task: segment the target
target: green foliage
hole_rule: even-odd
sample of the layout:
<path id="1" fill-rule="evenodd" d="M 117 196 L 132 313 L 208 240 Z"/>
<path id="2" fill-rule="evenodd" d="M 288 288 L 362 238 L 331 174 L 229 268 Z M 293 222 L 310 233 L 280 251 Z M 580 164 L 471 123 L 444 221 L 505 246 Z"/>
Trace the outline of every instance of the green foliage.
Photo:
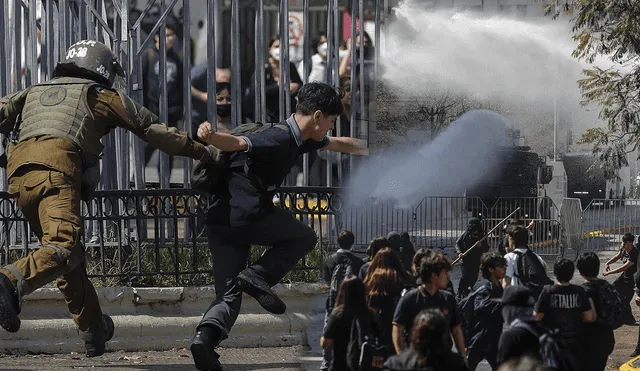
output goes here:
<path id="1" fill-rule="evenodd" d="M 583 94 L 583 105 L 596 104 L 599 108 L 599 117 L 606 124 L 606 128 L 595 128 L 587 130 L 582 136 L 581 143 L 589 143 L 604 165 L 605 177 L 612 179 L 617 177 L 616 172 L 620 167 L 628 165 L 627 154 L 640 147 L 640 119 L 639 115 L 640 83 L 640 1 L 632 0 L 576 0 L 569 4 L 560 0 L 553 0 L 544 4 L 546 12 L 556 18 L 563 12 L 572 15 L 574 38 L 576 45 L 572 55 L 576 58 L 592 64 L 600 56 L 614 63 L 615 67 L 605 69 L 594 66 L 583 71 L 584 78 L 577 82 Z"/>
<path id="2" fill-rule="evenodd" d="M 156 248 L 147 244 L 139 249 L 134 249 L 127 253 L 127 249 L 115 247 L 105 247 L 102 253 L 98 250 L 89 250 L 87 268 L 88 274 L 102 277 L 93 278 L 92 281 L 96 287 L 120 286 L 145 287 L 188 286 L 198 286 L 213 285 L 212 262 L 209 250 L 205 245 L 198 245 L 195 249 L 190 246 L 174 248 Z M 296 268 L 287 274 L 282 281 L 283 283 L 306 282 L 319 282 L 319 268 L 321 261 L 321 251 L 319 245 L 297 264 Z M 251 246 L 250 262 L 254 262 L 269 248 L 265 246 Z M 19 259 L 18 253 L 12 261 Z M 176 276 L 175 271 L 184 272 Z"/>

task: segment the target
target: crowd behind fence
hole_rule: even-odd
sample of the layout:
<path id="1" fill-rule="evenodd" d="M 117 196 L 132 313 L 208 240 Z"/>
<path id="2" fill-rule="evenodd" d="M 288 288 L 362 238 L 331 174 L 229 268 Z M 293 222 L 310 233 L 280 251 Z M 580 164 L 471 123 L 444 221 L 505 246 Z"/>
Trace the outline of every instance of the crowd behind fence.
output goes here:
<path id="1" fill-rule="evenodd" d="M 375 105 L 372 101 L 380 50 L 381 30 L 385 17 L 380 0 L 305 0 L 301 2 L 303 33 L 300 41 L 304 45 L 302 59 L 291 65 L 289 33 L 298 31 L 279 32 L 279 48 L 270 48 L 269 41 L 278 30 L 291 30 L 289 2 L 285 0 L 225 1 L 149 0 L 143 9 L 131 9 L 129 0 L 22 0 L 2 2 L 0 6 L 0 41 L 0 95 L 5 95 L 51 78 L 57 62 L 64 58 L 66 49 L 76 41 L 87 38 L 104 42 L 117 54 L 128 77 L 115 84 L 158 115 L 162 122 L 188 132 L 193 136 L 200 120 L 194 117 L 194 102 L 192 74 L 197 67 L 205 71 L 206 110 L 204 119 L 218 129 L 228 130 L 246 121 L 284 120 L 295 108 L 295 96 L 291 90 L 292 79 L 302 63 L 301 84 L 308 83 L 313 63 L 320 63 L 324 69 L 322 80 L 337 87 L 345 85 L 355 92 L 347 103 L 352 108 L 347 116 L 339 118 L 334 134 L 368 139 L 370 122 L 375 113 Z M 101 162 L 101 190 L 180 186 L 189 187 L 192 160 L 181 159 L 174 172 L 168 155 L 160 152 L 158 173 L 150 166 L 151 156 L 140 139 L 123 129 L 118 129 L 104 138 L 104 157 Z M 346 166 L 336 166 L 343 161 L 342 154 L 321 158 L 311 153 L 294 170 L 294 175 L 287 179 L 286 185 L 340 185 L 353 165 L 351 158 Z M 230 83 L 231 116 L 227 124 L 217 113 L 216 91 L 221 83 Z M 203 27 L 206 43 L 202 45 L 192 40 L 191 18 L 193 8 L 201 10 L 206 9 L 206 21 Z M 323 30 L 327 45 L 325 61 L 318 54 L 316 35 Z M 206 56 L 204 66 L 195 66 L 195 52 Z M 349 39 L 356 40 L 349 53 L 342 49 Z M 268 85 L 272 71 L 277 76 L 277 87 Z M 279 63 L 271 56 L 270 51 L 279 49 Z M 358 53 L 370 44 L 372 54 Z M 157 87 L 150 87 L 150 77 L 157 78 Z M 271 94 L 275 94 L 275 107 L 270 111 Z M 3 171 L 0 187 L 6 187 L 6 175 Z M 222 70 L 229 74 L 227 78 L 219 79 Z M 365 32 L 365 27 L 375 30 L 372 36 Z M 348 26 L 347 19 L 352 23 L 348 33 L 344 32 Z"/>

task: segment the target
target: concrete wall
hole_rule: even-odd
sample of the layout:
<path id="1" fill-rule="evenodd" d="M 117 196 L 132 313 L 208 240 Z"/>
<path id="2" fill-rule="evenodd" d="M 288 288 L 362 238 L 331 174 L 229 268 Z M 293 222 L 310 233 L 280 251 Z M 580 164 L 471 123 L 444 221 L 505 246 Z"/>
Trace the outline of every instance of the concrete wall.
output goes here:
<path id="1" fill-rule="evenodd" d="M 209 306 L 215 295 L 214 287 L 133 288 L 123 287 L 97 289 L 103 312 L 112 316 L 116 327 L 113 339 L 107 343 L 107 350 L 165 350 L 175 348 L 188 347 L 203 313 Z M 277 285 L 275 289 L 287 305 L 287 312 L 282 315 L 273 315 L 263 310 L 254 299 L 245 295 L 240 315 L 228 339 L 222 345 L 229 347 L 253 347 L 308 346 L 307 327 L 323 315 L 326 286 L 315 284 Z M 84 347 L 62 297 L 56 288 L 43 288 L 24 298 L 21 316 L 22 324 L 20 331 L 14 334 L 0 331 L 0 353 L 55 353 L 84 352 Z"/>

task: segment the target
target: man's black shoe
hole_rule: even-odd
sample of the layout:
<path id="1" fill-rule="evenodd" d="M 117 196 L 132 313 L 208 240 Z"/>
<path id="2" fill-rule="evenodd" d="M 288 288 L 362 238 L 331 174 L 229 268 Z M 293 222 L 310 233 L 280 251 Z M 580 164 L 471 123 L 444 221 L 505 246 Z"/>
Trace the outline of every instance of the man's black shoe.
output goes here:
<path id="1" fill-rule="evenodd" d="M 103 314 L 102 317 L 101 323 L 82 333 L 81 337 L 85 342 L 85 353 L 86 357 L 95 357 L 103 355 L 106 349 L 106 342 L 110 340 L 113 336 L 115 329 L 114 323 L 110 316 Z"/>
<path id="2" fill-rule="evenodd" d="M 13 333 L 17 332 L 20 328 L 21 322 L 18 316 L 20 312 L 20 305 L 15 288 L 9 279 L 4 274 L 0 273 L 0 326 L 7 331 Z"/>
<path id="3" fill-rule="evenodd" d="M 640 350 L 638 349 L 637 349 L 629 356 L 632 358 L 639 356 L 640 356 Z"/>
<path id="4" fill-rule="evenodd" d="M 220 329 L 215 326 L 210 326 L 204 325 L 197 329 L 196 334 L 192 342 L 190 349 L 197 369 L 204 371 L 223 371 L 222 367 L 219 361 L 219 354 L 215 351 L 215 347 L 219 342 L 221 338 Z"/>
<path id="5" fill-rule="evenodd" d="M 246 270 L 245 270 L 239 274 L 237 278 L 237 284 L 242 291 L 255 298 L 262 307 L 273 314 L 283 314 L 286 310 L 286 305 L 272 290 L 266 282 L 260 277 Z"/>

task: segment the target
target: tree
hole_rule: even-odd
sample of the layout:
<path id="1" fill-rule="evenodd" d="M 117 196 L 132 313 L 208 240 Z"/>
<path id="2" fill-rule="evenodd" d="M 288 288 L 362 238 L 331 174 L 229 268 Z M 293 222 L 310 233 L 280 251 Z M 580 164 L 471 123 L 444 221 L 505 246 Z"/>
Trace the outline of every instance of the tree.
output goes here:
<path id="1" fill-rule="evenodd" d="M 581 142 L 591 144 L 593 153 L 601 159 L 606 179 L 618 179 L 617 170 L 628 165 L 627 154 L 637 150 L 640 145 L 640 0 L 575 0 L 569 5 L 566 0 L 552 0 L 546 4 L 546 11 L 557 18 L 563 11 L 572 15 L 574 39 L 577 44 L 573 52 L 574 57 L 592 64 L 599 56 L 608 59 L 615 67 L 603 68 L 595 66 L 583 71 L 584 77 L 578 81 L 583 97 L 582 105 L 596 104 L 599 108 L 599 118 L 606 123 L 605 127 L 588 129 L 582 136 Z"/>

